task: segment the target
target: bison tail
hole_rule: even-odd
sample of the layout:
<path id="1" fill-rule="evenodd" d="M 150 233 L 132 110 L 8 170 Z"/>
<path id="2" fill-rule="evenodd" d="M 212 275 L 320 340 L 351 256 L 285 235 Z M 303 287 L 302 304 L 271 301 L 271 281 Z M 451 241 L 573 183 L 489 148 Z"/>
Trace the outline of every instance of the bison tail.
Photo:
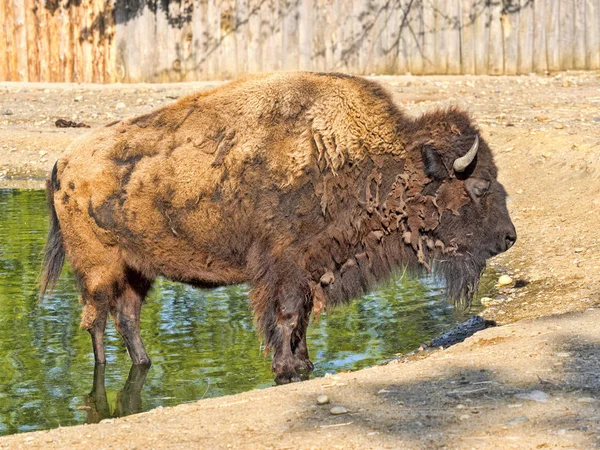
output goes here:
<path id="1" fill-rule="evenodd" d="M 46 190 L 47 202 L 50 214 L 49 221 L 50 225 L 46 245 L 44 251 L 41 276 L 40 291 L 40 301 L 44 298 L 45 294 L 52 292 L 61 273 L 65 258 L 65 253 L 62 235 L 54 203 L 54 193 L 61 188 L 57 178 L 57 164 L 55 163 L 50 177 L 46 183 Z"/>

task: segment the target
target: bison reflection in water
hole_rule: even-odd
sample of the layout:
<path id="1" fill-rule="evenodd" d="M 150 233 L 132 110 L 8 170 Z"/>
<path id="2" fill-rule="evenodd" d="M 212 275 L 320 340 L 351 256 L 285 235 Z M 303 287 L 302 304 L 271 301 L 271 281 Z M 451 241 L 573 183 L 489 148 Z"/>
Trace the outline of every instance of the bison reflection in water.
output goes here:
<path id="1" fill-rule="evenodd" d="M 266 350 L 273 352 L 272 368 L 279 384 L 299 380 L 299 374 L 312 370 L 305 338 L 310 316 L 367 292 L 398 269 L 414 274 L 432 270 L 445 280 L 450 298 L 469 301 L 488 258 L 509 248 L 517 238 L 507 211 L 505 190 L 499 183 L 491 152 L 466 113 L 454 108 L 433 111 L 413 120 L 404 114 L 377 83 L 339 74 L 283 73 L 250 77 L 187 98 L 151 113 L 107 125 L 74 141 L 54 167 L 47 189 L 51 213 L 51 226 L 46 251 L 42 295 L 54 285 L 66 256 L 75 271 L 82 292 L 83 314 L 81 326 L 91 334 L 96 363 L 104 364 L 103 338 L 108 313 L 112 314 L 134 364 L 150 364 L 139 333 L 140 306 L 157 276 L 206 287 L 246 282 L 251 285 L 251 303 L 259 329 L 264 335 Z"/>
<path id="2" fill-rule="evenodd" d="M 93 386 L 91 391 L 88 395 L 84 397 L 84 403 L 87 414 L 87 418 L 86 423 L 98 423 L 103 419 L 121 417 L 141 412 L 142 408 L 141 392 L 146 378 L 149 367 L 148 365 L 132 365 L 127 379 L 124 386 L 117 394 L 115 408 L 111 411 L 105 388 L 105 364 L 96 364 L 94 370 Z"/>

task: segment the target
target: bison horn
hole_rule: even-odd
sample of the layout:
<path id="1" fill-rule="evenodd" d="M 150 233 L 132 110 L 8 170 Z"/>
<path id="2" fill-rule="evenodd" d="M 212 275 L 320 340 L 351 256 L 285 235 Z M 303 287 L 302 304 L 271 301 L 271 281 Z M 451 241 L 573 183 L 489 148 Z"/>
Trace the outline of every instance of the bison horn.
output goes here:
<path id="1" fill-rule="evenodd" d="M 478 135 L 476 135 L 474 143 L 467 153 L 463 156 L 458 158 L 454 161 L 453 168 L 455 172 L 463 172 L 471 163 L 474 159 L 476 155 L 478 150 L 479 140 Z"/>

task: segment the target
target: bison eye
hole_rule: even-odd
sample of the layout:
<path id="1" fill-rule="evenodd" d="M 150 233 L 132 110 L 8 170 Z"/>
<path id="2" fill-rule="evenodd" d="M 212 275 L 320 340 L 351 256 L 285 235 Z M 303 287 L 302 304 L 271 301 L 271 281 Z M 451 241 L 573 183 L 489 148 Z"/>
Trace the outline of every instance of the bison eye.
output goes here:
<path id="1" fill-rule="evenodd" d="M 488 188 L 486 187 L 480 187 L 476 186 L 473 190 L 476 196 L 481 197 L 487 193 Z"/>
<path id="2" fill-rule="evenodd" d="M 490 181 L 480 178 L 469 178 L 466 182 L 466 187 L 470 194 L 474 200 L 481 198 L 487 194 L 490 186 Z"/>

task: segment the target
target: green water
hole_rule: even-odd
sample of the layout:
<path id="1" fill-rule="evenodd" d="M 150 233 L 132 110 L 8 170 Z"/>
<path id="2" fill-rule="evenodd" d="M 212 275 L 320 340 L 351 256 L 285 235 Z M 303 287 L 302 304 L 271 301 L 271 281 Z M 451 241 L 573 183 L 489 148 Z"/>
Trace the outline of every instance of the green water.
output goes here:
<path id="1" fill-rule="evenodd" d="M 104 373 L 95 372 L 89 334 L 79 329 L 80 304 L 70 271 L 66 268 L 52 297 L 38 303 L 36 282 L 47 229 L 47 216 L 43 191 L 0 190 L 0 435 L 91 422 L 156 408 L 270 386 L 274 377 L 270 370 L 270 361 L 264 359 L 248 307 L 248 286 L 202 290 L 159 279 L 142 312 L 142 335 L 153 364 L 147 373 L 132 369 L 124 345 L 110 323 L 105 342 L 108 363 Z M 375 364 L 398 353 L 409 352 L 423 342 L 447 331 L 474 313 L 457 311 L 445 302 L 440 287 L 430 280 L 414 281 L 394 281 L 347 307 L 322 315 L 318 323 L 310 325 L 308 340 L 316 376 L 344 370 L 354 370 Z"/>

